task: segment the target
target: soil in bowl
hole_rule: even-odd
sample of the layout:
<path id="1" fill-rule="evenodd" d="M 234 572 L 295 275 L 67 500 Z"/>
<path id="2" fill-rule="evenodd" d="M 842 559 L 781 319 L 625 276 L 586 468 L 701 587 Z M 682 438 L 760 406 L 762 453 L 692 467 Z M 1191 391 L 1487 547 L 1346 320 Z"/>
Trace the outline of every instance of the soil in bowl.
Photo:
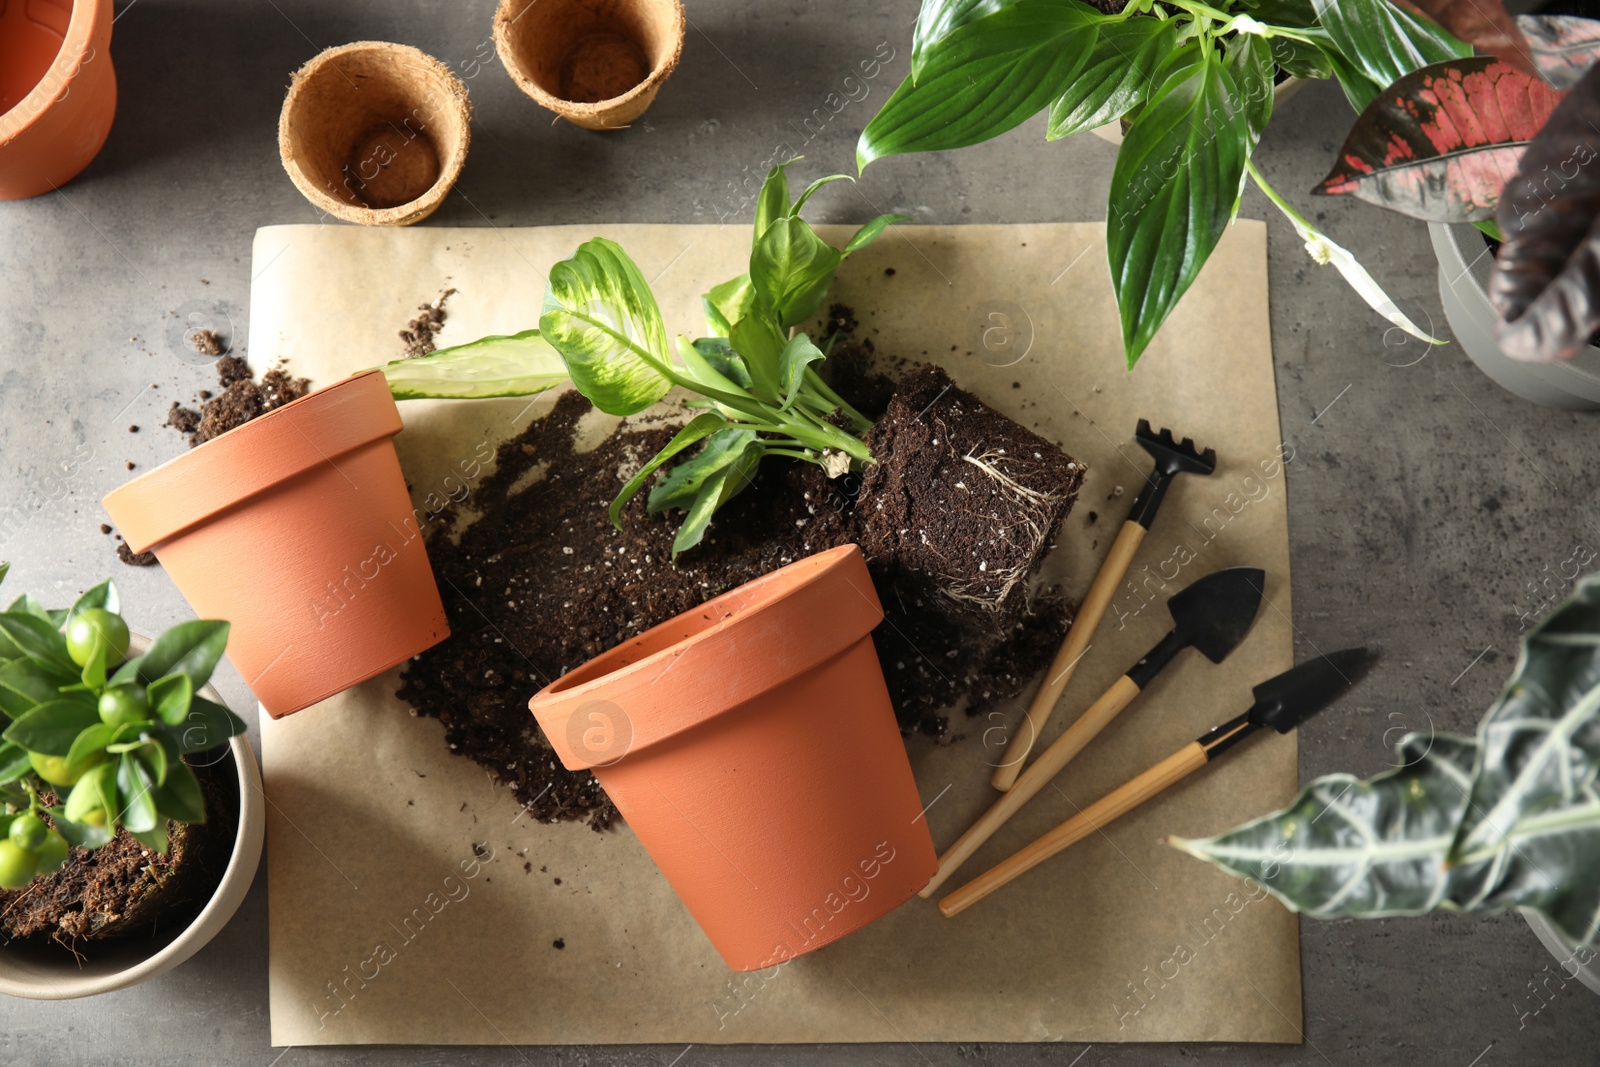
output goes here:
<path id="1" fill-rule="evenodd" d="M 719 512 L 703 544 L 670 562 L 676 516 L 648 516 L 642 493 L 624 509 L 620 532 L 607 519 L 606 506 L 624 480 L 672 436 L 673 428 L 626 423 L 587 452 L 573 443 L 592 408 L 577 392 L 564 393 L 550 413 L 500 448 L 494 472 L 441 525 L 429 548 L 453 635 L 406 666 L 399 695 L 419 714 L 440 718 L 451 750 L 474 759 L 506 785 L 538 820 L 586 819 L 597 831 L 609 825 L 616 813 L 589 773 L 567 771 L 546 744 L 525 702 L 533 692 L 616 644 L 761 574 L 824 549 L 851 542 L 861 544 L 885 610 L 885 621 L 873 635 L 903 730 L 938 738 L 950 732 L 946 711 L 963 708 L 969 716 L 1016 695 L 1047 665 L 1071 617 L 1059 590 L 1033 590 L 1026 579 L 1048 547 L 1084 479 L 1084 465 L 956 387 L 937 367 L 908 373 L 866 442 L 880 461 L 863 478 L 830 480 L 813 464 L 768 459 L 749 488 Z"/>
<path id="2" fill-rule="evenodd" d="M 64 867 L 17 890 L 0 891 L 0 935 L 8 941 L 50 943 L 82 956 L 92 953 L 93 942 L 134 937 L 155 937 L 178 932 L 188 925 L 214 895 L 232 855 L 239 819 L 238 783 L 230 757 L 194 769 L 206 801 L 207 822 L 193 825 L 169 823 L 170 846 L 166 854 L 151 852 L 124 830 L 99 850 L 73 848 Z"/>

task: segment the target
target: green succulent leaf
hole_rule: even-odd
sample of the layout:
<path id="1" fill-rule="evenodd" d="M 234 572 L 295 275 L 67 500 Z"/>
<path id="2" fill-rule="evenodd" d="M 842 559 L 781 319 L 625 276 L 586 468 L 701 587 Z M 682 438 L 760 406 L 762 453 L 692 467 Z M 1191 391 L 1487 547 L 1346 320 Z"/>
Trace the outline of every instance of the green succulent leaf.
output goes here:
<path id="1" fill-rule="evenodd" d="M 824 359 L 824 353 L 803 333 L 799 333 L 789 340 L 781 352 L 779 363 L 779 373 L 782 396 L 781 411 L 792 407 L 806 379 L 807 368 L 813 363 Z"/>
<path id="2" fill-rule="evenodd" d="M 32 768 L 27 750 L 11 742 L 0 742 L 0 784 L 16 782 L 31 772 Z"/>
<path id="3" fill-rule="evenodd" d="M 1225 230 L 1239 196 L 1249 152 L 1249 129 L 1245 101 L 1222 59 L 1213 52 L 1196 49 L 1178 54 L 1125 138 L 1114 169 L 1108 212 L 1108 253 L 1129 367 L 1138 359 L 1199 272 Z"/>
<path id="4" fill-rule="evenodd" d="M 727 427 L 729 421 L 717 412 L 706 412 L 697 416 L 686 425 L 649 461 L 632 476 L 612 502 L 608 510 L 612 524 L 621 530 L 621 510 L 639 491 L 656 471 L 687 448 Z"/>
<path id="5" fill-rule="evenodd" d="M 754 287 L 764 305 L 772 310 L 780 328 L 787 329 L 804 321 L 816 312 L 825 298 L 843 254 L 821 239 L 805 220 L 790 217 L 775 221 L 755 242 L 750 261 L 750 276 Z M 739 326 L 758 316 L 747 316 L 735 325 L 730 336 L 742 353 L 737 336 Z"/>
<path id="6" fill-rule="evenodd" d="M 51 622 L 49 618 L 24 610 L 18 610 L 14 604 L 13 609 L 0 614 L 0 630 L 29 658 L 43 666 L 65 672 L 73 681 L 78 677 L 78 667 L 68 656 L 64 638 L 58 629 L 60 624 Z"/>
<path id="7" fill-rule="evenodd" d="M 34 753 L 51 756 L 67 756 L 79 734 L 89 727 L 100 724 L 98 713 L 93 706 L 80 701 L 61 699 L 42 703 L 15 720 L 1 735 L 4 739 Z"/>
<path id="8" fill-rule="evenodd" d="M 1101 25 L 1098 40 L 1077 75 L 1068 82 L 1050 106 L 1047 140 L 1057 140 L 1113 122 L 1144 101 L 1158 63 L 1177 47 L 1177 21 L 1153 18 L 1133 18 Z"/>
<path id="9" fill-rule="evenodd" d="M 1352 106 L 1359 113 L 1386 87 L 1404 75 L 1435 62 L 1470 56 L 1473 48 L 1453 36 L 1433 22 L 1386 0 L 1313 0 L 1319 24 L 1329 40 L 1327 56 Z"/>
<path id="10" fill-rule="evenodd" d="M 1069 85 L 1096 46 L 1099 26 L 1109 19 L 1078 0 L 1019 0 L 954 29 L 925 52 L 919 73 L 904 80 L 862 133 L 857 146 L 858 168 L 888 155 L 959 148 L 985 141 L 1010 130 L 1037 112 Z"/>
<path id="11" fill-rule="evenodd" d="M 146 696 L 151 707 L 161 721 L 174 726 L 182 724 L 188 716 L 195 689 L 187 674 L 177 673 L 164 676 L 149 685 Z"/>
<path id="12" fill-rule="evenodd" d="M 508 397 L 534 395 L 566 382 L 569 376 L 560 353 L 534 329 L 507 336 L 490 336 L 423 356 L 393 361 L 381 367 L 394 399 Z"/>
<path id="13" fill-rule="evenodd" d="M 912 217 L 904 214 L 881 214 L 860 227 L 847 243 L 843 251 L 844 255 L 848 255 L 866 247 L 875 241 L 890 225 L 912 221 Z"/>
<path id="14" fill-rule="evenodd" d="M 225 650 L 230 626 L 229 622 L 216 620 L 190 620 L 176 625 L 161 634 L 144 654 L 138 658 L 137 677 L 146 687 L 168 674 L 185 673 L 196 690 L 205 685 Z M 114 682 L 123 680 L 120 669 L 113 677 Z"/>
<path id="15" fill-rule="evenodd" d="M 614 415 L 633 415 L 660 400 L 672 386 L 666 335 L 657 302 L 637 266 L 615 242 L 597 237 L 581 245 L 573 256 L 551 268 L 539 328 L 543 337 L 560 353 L 576 388 L 599 409 Z"/>

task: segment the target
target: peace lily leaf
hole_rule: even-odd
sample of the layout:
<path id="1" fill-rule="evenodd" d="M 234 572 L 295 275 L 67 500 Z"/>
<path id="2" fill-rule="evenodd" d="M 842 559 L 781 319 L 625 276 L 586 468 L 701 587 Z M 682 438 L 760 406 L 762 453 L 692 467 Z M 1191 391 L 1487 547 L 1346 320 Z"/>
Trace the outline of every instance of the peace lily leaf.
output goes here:
<path id="1" fill-rule="evenodd" d="M 65 641 L 56 625 L 47 619 L 26 611 L 8 611 L 0 614 L 0 629 L 26 656 L 45 667 L 64 671 L 75 680 L 79 669 L 67 655 Z"/>
<path id="2" fill-rule="evenodd" d="M 1098 37 L 1097 26 L 1109 20 L 1085 4 L 1067 0 L 1019 0 L 979 19 L 960 26 L 928 51 L 920 73 L 901 84 L 861 134 L 857 149 L 858 168 L 882 157 L 909 152 L 951 149 L 986 141 L 1014 127 L 1044 107 L 1070 83 L 1093 50 Z"/>
<path id="3" fill-rule="evenodd" d="M 956 29 L 985 17 L 1017 0 L 924 0 L 914 27 L 912 59 L 912 78 L 920 78 L 930 49 Z"/>
<path id="4" fill-rule="evenodd" d="M 1101 25 L 1095 46 L 1076 75 L 1065 85 L 1064 90 L 1050 105 L 1047 140 L 1057 140 L 1114 122 L 1144 100 L 1158 62 L 1176 48 L 1177 22 L 1171 19 L 1137 17 Z"/>
<path id="5" fill-rule="evenodd" d="M 843 250 L 844 254 L 848 255 L 868 246 L 874 241 L 892 224 L 911 221 L 911 216 L 900 214 L 883 214 L 874 218 L 860 228 L 850 239 Z"/>
<path id="6" fill-rule="evenodd" d="M 1268 42 L 1259 36 L 1239 34 L 1228 41 L 1225 54 L 1226 64 L 1243 99 L 1251 151 L 1257 145 L 1270 120 L 1275 102 L 1274 83 L 1276 68 Z"/>
<path id="7" fill-rule="evenodd" d="M 778 397 L 778 366 L 781 353 L 786 342 L 783 333 L 773 319 L 765 314 L 749 315 L 734 325 L 730 340 L 752 382 L 750 390 L 764 402 L 776 404 Z M 768 233 L 781 228 L 781 224 Z"/>
<path id="8" fill-rule="evenodd" d="M 1319 25 L 1333 46 L 1326 53 L 1353 107 L 1359 112 L 1387 86 L 1407 74 L 1432 63 L 1471 56 L 1472 48 L 1430 21 L 1409 13 L 1385 0 L 1314 0 Z"/>
<path id="9" fill-rule="evenodd" d="M 785 346 L 780 357 L 779 373 L 782 392 L 781 410 L 788 410 L 793 404 L 805 379 L 807 369 L 810 364 L 824 359 L 824 354 L 803 332 L 790 339 Z"/>
<path id="10" fill-rule="evenodd" d="M 71 700 L 56 700 L 41 704 L 14 721 L 1 736 L 6 740 L 37 754 L 55 756 L 68 756 L 75 738 L 85 729 L 100 722 L 97 710 L 91 705 Z"/>
<path id="11" fill-rule="evenodd" d="M 424 356 L 393 361 L 381 367 L 394 399 L 511 397 L 537 394 L 568 380 L 568 372 L 560 354 L 534 329 L 507 336 L 489 336 L 458 346 L 442 349 Z"/>
<path id="12" fill-rule="evenodd" d="M 781 163 L 771 168 L 764 181 L 756 202 L 754 222 L 754 232 L 757 237 L 764 233 L 772 223 L 790 215 L 790 198 L 785 171 L 786 163 Z"/>
<path id="13" fill-rule="evenodd" d="M 1487 56 L 1430 65 L 1402 78 L 1373 99 L 1352 128 L 1331 173 L 1311 192 L 1322 195 L 1348 195 L 1428 222 L 1466 222 L 1493 218 L 1503 185 L 1511 178 L 1527 145 L 1549 119 L 1563 95 L 1506 63 Z"/>
<path id="14" fill-rule="evenodd" d="M 85 610 L 97 608 L 114 613 L 120 613 L 120 599 L 116 588 L 111 580 L 107 579 L 82 594 L 73 605 L 68 614 L 68 621 Z"/>
<path id="15" fill-rule="evenodd" d="M 1270 39 L 1269 44 L 1274 62 L 1289 75 L 1306 79 L 1326 79 L 1333 76 L 1333 66 L 1326 52 L 1319 45 L 1280 36 Z"/>
<path id="16" fill-rule="evenodd" d="M 168 817 L 185 824 L 201 824 L 205 822 L 206 812 L 200 785 L 192 770 L 184 763 L 172 763 L 166 781 L 155 788 L 153 795 L 160 811 Z"/>
<path id="17" fill-rule="evenodd" d="M 613 525 L 621 529 L 621 510 L 659 468 L 690 446 L 727 427 L 729 421 L 717 412 L 706 412 L 697 416 L 688 423 L 649 461 L 632 476 L 609 506 L 608 512 Z"/>
<path id="18" fill-rule="evenodd" d="M 193 686 L 188 675 L 180 673 L 165 676 L 151 684 L 147 691 L 147 700 L 160 720 L 170 725 L 178 725 L 183 723 L 188 714 L 193 695 Z"/>
<path id="19" fill-rule="evenodd" d="M 190 620 L 176 625 L 161 634 L 141 657 L 137 672 L 140 681 L 147 686 L 164 676 L 175 673 L 186 673 L 194 687 L 199 688 L 207 682 L 226 647 L 230 626 L 229 622 L 217 620 Z"/>
<path id="20" fill-rule="evenodd" d="M 1455 36 L 1484 52 L 1499 57 L 1529 76 L 1539 72 L 1530 56 L 1521 32 L 1501 0 L 1403 0 L 1404 5 L 1428 16 Z"/>
<path id="21" fill-rule="evenodd" d="M 20 746 L 10 742 L 2 742 L 0 746 L 0 783 L 8 783 L 16 781 L 31 772 L 32 768 L 28 752 Z"/>
<path id="22" fill-rule="evenodd" d="M 1573 89 L 1588 70 L 1600 57 L 1600 20 L 1566 15 L 1522 15 L 1515 20 L 1523 34 L 1539 72 L 1555 88 L 1565 90 Z"/>
<path id="23" fill-rule="evenodd" d="M 706 312 L 708 328 L 715 336 L 728 337 L 732 326 L 745 316 L 752 305 L 755 295 L 750 276 L 746 273 L 712 288 L 702 299 Z"/>
<path id="24" fill-rule="evenodd" d="M 154 785 L 147 771 L 131 753 L 125 753 L 118 758 L 116 781 L 121 805 L 120 810 L 114 808 L 122 825 L 134 833 L 150 832 L 158 825 L 156 805 L 152 792 Z"/>
<path id="25" fill-rule="evenodd" d="M 796 218 L 785 218 L 777 221 L 756 240 L 750 260 L 750 278 L 761 299 L 774 313 L 781 328 L 788 329 L 813 315 L 825 298 L 843 254 L 821 239 L 806 221 Z M 738 327 L 755 316 L 748 316 L 735 324 L 730 337 L 748 360 L 754 358 L 740 346 L 737 337 Z M 752 362 L 752 374 L 760 379 Z"/>
<path id="26" fill-rule="evenodd" d="M 615 242 L 597 237 L 581 245 L 574 255 L 551 268 L 539 329 L 542 337 L 559 351 L 578 390 L 601 410 L 614 415 L 633 415 L 661 399 L 670 388 L 666 336 L 657 303 L 638 267 Z"/>
<path id="27" fill-rule="evenodd" d="M 1244 101 L 1220 57 L 1196 51 L 1193 63 L 1175 67 L 1146 105 L 1124 139 L 1114 170 L 1108 212 L 1108 253 L 1128 363 L 1131 368 L 1191 284 L 1226 228 L 1239 194 L 1248 155 L 1248 132 Z"/>
<path id="28" fill-rule="evenodd" d="M 752 388 L 752 379 L 742 356 L 736 352 L 725 338 L 700 338 L 687 346 L 680 341 L 680 355 L 696 380 L 731 390 Z"/>
<path id="29" fill-rule="evenodd" d="M 647 508 L 652 515 L 672 508 L 691 509 L 706 482 L 732 465 L 747 448 L 753 445 L 760 448 L 754 431 L 736 427 L 728 427 L 710 435 L 701 451 L 689 460 L 676 466 L 651 490 Z"/>

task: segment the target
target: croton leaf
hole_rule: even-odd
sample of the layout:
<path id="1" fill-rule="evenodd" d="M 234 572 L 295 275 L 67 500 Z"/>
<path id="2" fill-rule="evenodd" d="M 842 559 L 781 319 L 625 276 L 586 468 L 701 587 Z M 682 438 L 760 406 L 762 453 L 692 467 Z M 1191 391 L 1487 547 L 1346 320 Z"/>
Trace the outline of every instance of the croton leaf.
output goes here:
<path id="1" fill-rule="evenodd" d="M 1116 159 L 1108 208 L 1107 240 L 1110 269 L 1119 307 L 1126 357 L 1132 367 L 1197 275 L 1226 228 L 1239 195 L 1250 144 L 1245 103 L 1221 56 L 1212 50 L 1184 52 L 1187 61 L 1166 67 L 1165 79 L 1130 128 Z"/>
<path id="2" fill-rule="evenodd" d="M 1326 54 L 1350 102 L 1359 113 L 1386 87 L 1410 72 L 1433 63 L 1471 56 L 1472 48 L 1434 23 L 1404 10 L 1385 0 L 1313 0 L 1319 24 L 1333 46 Z"/>
<path id="3" fill-rule="evenodd" d="M 1421 219 L 1440 222 L 1466 222 L 1491 218 L 1522 153 L 1558 105 L 1563 95 L 1513 66 L 1490 56 L 1437 63 L 1406 75 L 1375 98 L 1362 113 L 1347 138 L 1333 170 L 1312 192 L 1323 195 L 1347 195 Z"/>
<path id="4" fill-rule="evenodd" d="M 1566 15 L 1526 15 L 1517 17 L 1517 24 L 1523 33 L 1538 71 L 1551 85 L 1564 90 L 1573 88 L 1600 56 L 1600 20 Z"/>
<path id="5" fill-rule="evenodd" d="M 436 351 L 424 356 L 393 361 L 381 367 L 394 399 L 449 398 L 464 399 L 534 395 L 567 381 L 569 375 L 560 354 L 533 329 L 506 336 L 486 336 L 475 341 Z"/>
<path id="6" fill-rule="evenodd" d="M 1080 69 L 1050 105 L 1047 139 L 1057 140 L 1113 122 L 1144 101 L 1157 63 L 1176 48 L 1177 20 L 1140 17 L 1102 25 L 1094 47 Z"/>
<path id="7" fill-rule="evenodd" d="M 1481 51 L 1501 58 L 1529 75 L 1537 75 L 1538 71 L 1531 58 L 1521 32 L 1501 0 L 1400 0 L 1404 5 L 1430 17 L 1458 38 L 1474 46 Z"/>
<path id="8" fill-rule="evenodd" d="M 1593 165 L 1600 152 L 1600 66 L 1595 66 L 1566 97 L 1524 151 L 1516 171 L 1503 190 L 1496 218 L 1504 238 L 1488 283 L 1488 294 L 1501 318 L 1496 333 L 1502 351 L 1516 358 L 1533 361 L 1568 359 L 1584 349 L 1600 324 L 1600 297 L 1593 280 L 1600 276 L 1600 168 Z"/>
<path id="9" fill-rule="evenodd" d="M 582 244 L 571 257 L 556 264 L 550 271 L 539 329 L 542 336 L 561 353 L 576 388 L 599 409 L 614 415 L 633 415 L 661 399 L 673 385 L 665 370 L 669 360 L 665 331 L 658 305 L 638 267 L 616 242 L 596 237 Z"/>

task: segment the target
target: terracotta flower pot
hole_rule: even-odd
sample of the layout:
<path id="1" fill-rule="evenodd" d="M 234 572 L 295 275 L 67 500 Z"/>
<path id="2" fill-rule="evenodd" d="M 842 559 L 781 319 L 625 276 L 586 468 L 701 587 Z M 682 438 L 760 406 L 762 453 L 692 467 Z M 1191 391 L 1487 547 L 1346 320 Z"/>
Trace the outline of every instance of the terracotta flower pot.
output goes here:
<path id="1" fill-rule="evenodd" d="M 293 713 L 395 666 L 448 636 L 445 615 L 391 438 L 402 428 L 399 414 L 381 372 L 371 371 L 329 386 L 211 440 L 108 494 L 103 503 L 133 551 L 152 550 L 198 615 L 232 622 L 228 655 L 273 719 Z"/>
<path id="2" fill-rule="evenodd" d="M 870 634 L 883 614 L 858 547 L 848 545 L 806 558 L 720 596 L 603 654 L 541 691 L 529 704 L 548 739 L 568 769 L 590 768 L 728 965 L 738 971 L 766 968 L 833 942 L 892 910 L 926 885 L 938 862 Z"/>
<path id="3" fill-rule="evenodd" d="M 680 59 L 687 20 L 679 0 L 501 0 L 494 19 L 493 34 L 499 58 L 518 86 L 541 105 L 577 125 L 596 130 L 618 129 L 631 123 L 646 111 Z"/>
<path id="4" fill-rule="evenodd" d="M 109 51 L 113 14 L 111 0 L 12 0 L 0 3 L 0 200 L 20 199 L 46 193 L 75 177 L 96 156 L 109 134 L 117 102 L 117 88 Z"/>
<path id="5" fill-rule="evenodd" d="M 433 214 L 461 174 L 470 140 L 470 109 L 466 88 L 443 63 L 413 47 L 383 42 L 357 42 L 320 52 L 295 73 L 280 115 L 279 142 L 281 161 L 296 187 L 318 208 L 348 221 L 369 225 L 409 225 Z"/>

